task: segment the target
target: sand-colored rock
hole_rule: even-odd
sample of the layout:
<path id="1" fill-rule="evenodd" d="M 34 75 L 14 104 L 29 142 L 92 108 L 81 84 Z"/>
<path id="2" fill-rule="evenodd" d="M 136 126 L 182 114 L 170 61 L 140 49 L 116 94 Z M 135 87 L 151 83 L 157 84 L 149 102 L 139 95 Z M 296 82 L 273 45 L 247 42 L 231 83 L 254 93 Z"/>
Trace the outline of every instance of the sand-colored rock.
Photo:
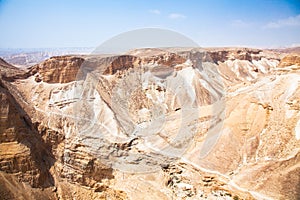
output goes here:
<path id="1" fill-rule="evenodd" d="M 84 60 L 83 58 L 72 56 L 55 56 L 57 57 L 52 57 L 49 59 L 31 68 L 32 73 L 37 72 L 38 72 L 36 79 L 37 81 L 41 81 L 41 80 L 48 83 L 67 83 L 75 80 L 79 69 Z"/>
<path id="2" fill-rule="evenodd" d="M 285 67 L 295 65 L 300 66 L 300 56 L 298 55 L 289 55 L 287 56 L 286 56 L 282 59 L 281 60 L 278 66 L 281 67 Z"/>
<path id="3" fill-rule="evenodd" d="M 278 51 L 241 48 L 222 48 L 200 49 L 195 48 L 151 49 L 132 50 L 126 55 L 102 56 L 70 56 L 54 57 L 34 66 L 26 72 L 19 71 L 15 72 L 4 63 L 3 67 L 7 72 L 1 80 L 0 96 L 1 106 L 0 145 L 1 193 L 8 198 L 15 198 L 21 194 L 23 199 L 39 199 L 47 195 L 49 199 L 235 199 L 297 199 L 299 195 L 299 179 L 300 121 L 299 108 L 300 90 L 299 83 L 300 79 L 297 56 L 284 54 Z M 11 185 L 15 185 L 20 192 L 14 194 Z"/>

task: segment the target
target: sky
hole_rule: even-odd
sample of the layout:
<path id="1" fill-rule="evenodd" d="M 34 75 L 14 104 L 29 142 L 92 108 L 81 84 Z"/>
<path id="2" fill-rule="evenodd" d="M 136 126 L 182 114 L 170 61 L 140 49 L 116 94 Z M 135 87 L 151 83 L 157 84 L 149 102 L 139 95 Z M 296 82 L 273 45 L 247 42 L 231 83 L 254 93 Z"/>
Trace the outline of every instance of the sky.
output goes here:
<path id="1" fill-rule="evenodd" d="M 206 47 L 225 46 L 239 46 L 273 48 L 280 47 L 300 46 L 300 0 L 191 0 L 187 1 L 169 0 L 113 0 L 109 1 L 95 0 L 16 0 L 0 0 L 0 48 L 45 48 L 68 47 L 95 47 L 115 36 L 124 32 L 144 28 L 160 28 L 174 31 L 184 35 L 196 42 L 200 46 Z"/>

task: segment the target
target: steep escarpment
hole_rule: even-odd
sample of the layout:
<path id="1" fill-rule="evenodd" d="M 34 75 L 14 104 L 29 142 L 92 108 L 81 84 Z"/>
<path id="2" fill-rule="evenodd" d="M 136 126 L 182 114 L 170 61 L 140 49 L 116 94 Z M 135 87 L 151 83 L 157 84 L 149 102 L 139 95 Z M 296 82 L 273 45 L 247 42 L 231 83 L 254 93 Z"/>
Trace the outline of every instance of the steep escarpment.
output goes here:
<path id="1" fill-rule="evenodd" d="M 13 96 L 10 93 L 1 79 L 0 90 L 0 111 L 1 117 L 0 122 L 0 158 L 1 182 L 0 180 L 2 197 L 6 198 L 7 196 L 11 196 L 12 199 L 19 198 L 30 198 L 28 197 L 36 198 L 40 195 L 39 192 L 35 193 L 34 189 L 30 189 L 30 187 L 35 188 L 45 188 L 46 190 L 54 185 L 54 180 L 49 170 L 54 162 L 54 159 L 51 153 L 51 147 L 46 144 L 38 133 L 34 124 L 33 125 L 30 118 L 24 111 Z M 21 185 L 17 184 L 19 182 L 24 182 L 29 184 L 30 186 L 26 186 L 28 190 L 23 189 L 23 192 L 15 192 L 17 187 L 22 191 Z M 44 197 L 47 199 L 54 199 L 55 195 L 51 193 L 46 192 L 47 196 Z M 15 180 L 15 187 L 11 187 L 11 186 Z"/>
<path id="2" fill-rule="evenodd" d="M 0 59 L 1 72 L 3 69 L 3 72 L 6 68 L 6 71 L 15 71 L 19 69 L 17 68 L 12 65 L 8 63 L 4 60 L 1 58 Z"/>
<path id="3" fill-rule="evenodd" d="M 5 77 L 15 75 L 23 71 L 19 69 L 8 63 L 4 60 L 1 57 L 0 59 L 0 76 L 3 77 L 1 76 Z"/>
<path id="4" fill-rule="evenodd" d="M 298 198 L 299 168 L 300 133 L 299 128 L 299 100 L 300 96 L 298 58 L 293 55 L 282 55 L 276 51 L 242 48 L 200 49 L 195 48 L 153 49 L 136 49 L 125 55 L 106 56 L 102 55 L 53 57 L 33 67 L 26 72 L 13 73 L 2 80 L 1 97 L 1 138 L 1 182 L 6 188 L 0 191 L 8 196 L 14 196 L 10 183 L 24 191 L 28 190 L 32 196 L 25 195 L 23 199 L 31 199 L 43 194 L 39 189 L 31 191 L 32 187 L 41 188 L 52 198 L 69 199 L 141 199 L 146 196 L 150 199 L 263 199 L 269 198 L 294 199 Z M 31 185 L 24 187 L 17 183 L 16 179 Z"/>
<path id="5" fill-rule="evenodd" d="M 109 189 L 106 184 L 103 185 L 95 184 L 103 179 L 113 179 L 112 169 L 96 161 L 94 156 L 89 153 L 77 149 L 81 145 L 71 148 L 62 155 L 64 147 L 65 130 L 60 128 L 64 123 L 63 119 L 53 117 L 46 120 L 44 113 L 37 113 L 37 109 L 34 105 L 29 103 L 25 93 L 15 87 L 15 85 L 8 81 L 6 76 L 5 80 L 1 80 L 0 96 L 1 104 L 1 121 L 0 132 L 1 130 L 0 145 L 1 193 L 4 198 L 10 198 L 15 199 L 19 198 L 28 199 L 54 199 L 61 198 L 65 199 L 74 198 L 74 193 L 67 190 L 72 187 L 74 191 L 82 192 L 84 197 L 89 191 L 71 184 L 79 183 L 83 186 L 88 186 L 100 192 L 105 191 L 105 195 L 96 193 L 92 196 L 97 199 L 102 198 L 109 194 L 113 197 L 124 196 L 122 193 L 118 194 L 118 191 Z M 9 81 L 15 74 L 11 71 Z M 17 76 L 17 82 L 22 83 L 19 76 Z M 24 76 L 28 76 L 29 72 L 23 72 Z M 60 178 L 68 180 L 65 184 Z M 57 119 L 54 126 L 52 121 Z M 80 194 L 76 194 L 75 197 L 80 197 Z M 15 192 L 16 188 L 18 188 L 19 192 Z M 64 168 L 59 167 L 63 164 Z M 67 121 L 67 124 L 72 123 Z"/>
<path id="6" fill-rule="evenodd" d="M 31 71 L 32 74 L 38 73 L 36 77 L 37 82 L 38 81 L 42 81 L 41 80 L 48 83 L 67 83 L 75 80 L 79 69 L 84 60 L 83 58 L 72 56 L 55 56 L 57 57 L 52 57 L 43 62 L 42 63 L 32 67 L 30 71 Z"/>
<path id="7" fill-rule="evenodd" d="M 295 65 L 300 66 L 300 56 L 298 55 L 288 55 L 286 56 L 282 59 L 281 60 L 279 64 L 279 67 L 283 67 Z"/>

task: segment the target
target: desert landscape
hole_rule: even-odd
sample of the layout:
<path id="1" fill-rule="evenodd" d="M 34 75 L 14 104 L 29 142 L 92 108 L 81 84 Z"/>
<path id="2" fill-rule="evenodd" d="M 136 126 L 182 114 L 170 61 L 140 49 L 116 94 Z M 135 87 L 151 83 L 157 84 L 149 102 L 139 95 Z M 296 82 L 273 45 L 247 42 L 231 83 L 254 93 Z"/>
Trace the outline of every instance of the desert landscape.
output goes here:
<path id="1" fill-rule="evenodd" d="M 20 69 L 1 59 L 1 96 L 0 193 L 1 199 L 298 199 L 300 194 L 300 157 L 300 116 L 299 111 L 300 89 L 300 61 L 299 48 L 281 49 L 225 48 L 148 48 L 132 50 L 125 55 L 66 55 L 52 57 L 29 68 Z"/>
<path id="2" fill-rule="evenodd" d="M 112 1 L 96 0 L 0 0 L 0 200 L 300 200 L 300 0 L 194 0 L 186 1 L 174 0 L 152 1 L 116 0 Z"/>

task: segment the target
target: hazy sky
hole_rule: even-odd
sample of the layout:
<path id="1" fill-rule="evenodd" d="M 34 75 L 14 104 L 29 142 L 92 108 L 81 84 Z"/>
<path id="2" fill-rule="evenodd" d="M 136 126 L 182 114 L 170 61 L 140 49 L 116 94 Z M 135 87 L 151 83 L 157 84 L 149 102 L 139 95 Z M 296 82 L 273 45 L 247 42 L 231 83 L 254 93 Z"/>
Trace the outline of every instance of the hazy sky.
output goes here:
<path id="1" fill-rule="evenodd" d="M 79 0 L 0 0 L 0 48 L 23 48 L 46 47 L 95 47 L 114 36 L 126 31 L 148 27 L 169 29 L 185 35 L 197 42 L 201 46 L 241 46 L 274 47 L 300 45 L 300 0 L 201 0 L 188 1 L 164 0 L 126 0 L 99 1 Z"/>

